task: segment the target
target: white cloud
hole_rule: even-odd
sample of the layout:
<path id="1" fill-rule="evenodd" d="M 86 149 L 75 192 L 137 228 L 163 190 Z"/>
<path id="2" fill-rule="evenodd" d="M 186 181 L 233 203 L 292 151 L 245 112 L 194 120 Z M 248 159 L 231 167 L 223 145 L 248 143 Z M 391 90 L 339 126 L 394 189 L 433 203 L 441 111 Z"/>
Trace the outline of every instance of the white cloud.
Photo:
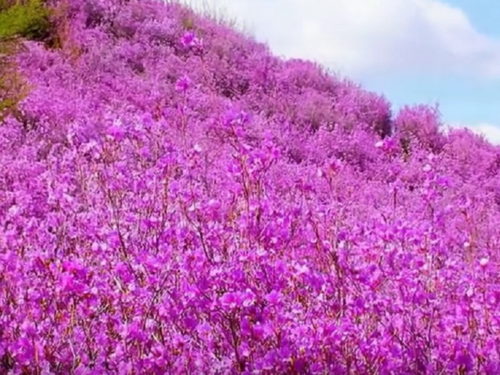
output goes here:
<path id="1" fill-rule="evenodd" d="M 259 39 L 267 42 L 276 53 L 289 57 L 300 57 L 318 61 L 344 74 L 359 78 L 367 74 L 390 73 L 394 71 L 433 73 L 456 73 L 477 76 L 500 78 L 500 40 L 495 40 L 476 31 L 463 11 L 437 0 L 183 0 L 196 6 L 203 4 L 211 9 L 218 9 L 235 19 Z"/>
<path id="2" fill-rule="evenodd" d="M 484 123 L 483 123 L 475 125 L 469 127 L 471 130 L 478 134 L 484 135 L 486 139 L 487 139 L 492 143 L 498 145 L 500 145 L 500 126 L 492 125 L 494 124 Z"/>

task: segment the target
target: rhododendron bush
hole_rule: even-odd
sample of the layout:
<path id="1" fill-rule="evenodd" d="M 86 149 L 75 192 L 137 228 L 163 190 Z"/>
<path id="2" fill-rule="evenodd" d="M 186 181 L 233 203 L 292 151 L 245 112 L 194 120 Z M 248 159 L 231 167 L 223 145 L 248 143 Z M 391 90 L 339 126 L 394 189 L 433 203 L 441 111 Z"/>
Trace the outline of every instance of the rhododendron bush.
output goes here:
<path id="1" fill-rule="evenodd" d="M 152 0 L 48 0 L 55 43 L 24 39 L 9 60 L 28 87 L 26 94 L 0 124 L 0 373 L 10 374 L 499 374 L 498 260 L 500 245 L 500 148 L 462 129 L 443 133 L 437 109 L 424 106 L 407 107 L 393 114 L 386 99 L 330 74 L 311 62 L 274 58 L 267 47 L 179 5 Z"/>

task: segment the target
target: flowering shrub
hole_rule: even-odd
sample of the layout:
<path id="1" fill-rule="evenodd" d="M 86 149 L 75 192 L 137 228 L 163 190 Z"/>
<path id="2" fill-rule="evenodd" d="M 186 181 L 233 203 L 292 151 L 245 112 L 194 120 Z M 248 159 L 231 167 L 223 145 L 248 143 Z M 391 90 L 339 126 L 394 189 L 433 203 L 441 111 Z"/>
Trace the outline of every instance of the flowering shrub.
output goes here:
<path id="1" fill-rule="evenodd" d="M 15 374 L 294 374 L 480 374 L 499 373 L 498 260 L 500 245 L 500 149 L 465 131 L 439 133 L 437 112 L 424 106 L 403 110 L 393 118 L 385 99 L 326 73 L 312 63 L 274 58 L 265 47 L 174 3 L 145 0 L 75 0 L 66 4 L 65 43 L 57 51 L 30 40 L 16 56 L 20 72 L 32 88 L 19 105 L 22 119 L 8 114 L 0 127 L 0 373 Z"/>

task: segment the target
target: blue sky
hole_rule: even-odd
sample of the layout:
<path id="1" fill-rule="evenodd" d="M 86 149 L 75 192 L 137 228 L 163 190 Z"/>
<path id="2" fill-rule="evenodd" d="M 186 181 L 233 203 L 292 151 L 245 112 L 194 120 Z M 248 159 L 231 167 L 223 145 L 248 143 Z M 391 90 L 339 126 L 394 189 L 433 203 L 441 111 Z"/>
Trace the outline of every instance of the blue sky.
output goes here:
<path id="1" fill-rule="evenodd" d="M 446 3 L 452 6 L 455 6 L 463 10 L 467 15 L 477 30 L 482 33 L 493 36 L 500 37 L 500 26 L 499 22 L 500 18 L 500 4 L 495 0 L 447 0 Z"/>
<path id="2" fill-rule="evenodd" d="M 317 61 L 339 74 L 355 80 L 368 89 L 384 94 L 393 104 L 393 111 L 406 104 L 426 103 L 431 104 L 438 103 L 444 122 L 451 126 L 466 126 L 483 134 L 493 142 L 500 145 L 500 1 L 496 0 L 184 0 L 193 6 L 210 11 L 215 11 L 237 21 L 238 26 L 259 40 L 267 43 L 275 54 L 287 57 L 299 57 Z"/>

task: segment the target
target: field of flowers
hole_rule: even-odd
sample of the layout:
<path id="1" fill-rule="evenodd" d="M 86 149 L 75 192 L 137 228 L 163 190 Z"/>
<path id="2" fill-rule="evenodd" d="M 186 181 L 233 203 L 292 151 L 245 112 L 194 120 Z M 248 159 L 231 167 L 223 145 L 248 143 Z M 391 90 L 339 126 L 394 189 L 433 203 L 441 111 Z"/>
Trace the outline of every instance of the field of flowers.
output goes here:
<path id="1" fill-rule="evenodd" d="M 45 3 L 51 30 L 21 39 L 9 36 L 2 43 L 16 45 L 0 56 L 0 374 L 500 374 L 499 345 L 500 149 L 466 130 L 442 131 L 438 109 L 424 106 L 407 107 L 395 114 L 385 99 L 306 61 L 275 58 L 266 46 L 175 3 L 152 0 L 50 0 Z"/>

